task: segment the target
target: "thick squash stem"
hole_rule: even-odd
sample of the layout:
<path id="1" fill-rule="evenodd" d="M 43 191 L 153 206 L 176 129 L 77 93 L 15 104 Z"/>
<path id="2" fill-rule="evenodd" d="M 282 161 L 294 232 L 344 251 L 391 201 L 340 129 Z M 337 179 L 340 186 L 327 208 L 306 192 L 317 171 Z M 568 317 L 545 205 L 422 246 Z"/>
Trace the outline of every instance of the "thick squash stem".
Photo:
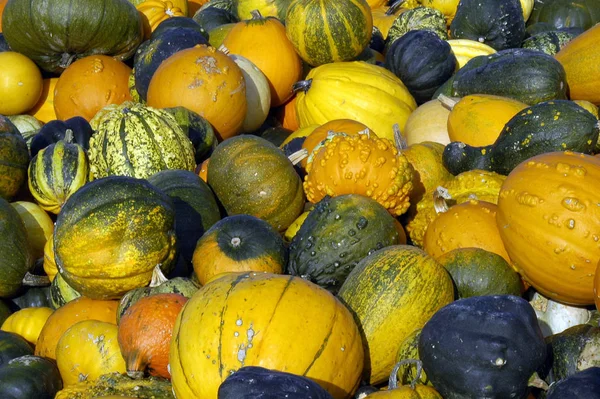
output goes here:
<path id="1" fill-rule="evenodd" d="M 309 80 L 304 80 L 294 83 L 292 87 L 293 92 L 296 93 L 299 91 L 303 91 L 305 93 L 309 90 L 312 84 L 312 79 L 307 79 Z"/>
<path id="2" fill-rule="evenodd" d="M 444 107 L 451 111 L 458 102 L 458 100 L 454 99 L 443 94 L 440 94 L 437 98 L 442 104 Z"/>
<path id="3" fill-rule="evenodd" d="M 398 124 L 394 124 L 393 126 L 394 138 L 395 145 L 398 151 L 408 148 L 407 140 L 401 131 Z"/>
<path id="4" fill-rule="evenodd" d="M 24 277 L 22 281 L 22 285 L 24 286 L 31 287 L 41 287 L 50 285 L 50 281 L 48 276 L 44 276 L 34 275 L 28 272 L 27 272 Z"/>
<path id="5" fill-rule="evenodd" d="M 449 210 L 449 206 L 446 200 L 451 200 L 452 198 L 447 189 L 439 185 L 433 193 L 433 202 L 436 214 L 443 213 Z"/>
<path id="6" fill-rule="evenodd" d="M 390 6 L 387 11 L 386 9 L 385 15 L 390 16 L 394 14 L 398 9 L 402 7 L 406 1 L 407 0 L 398 0 L 396 1 L 390 5 Z"/>
<path id="7" fill-rule="evenodd" d="M 258 9 L 256 9 L 251 11 L 250 10 L 251 17 L 252 15 L 252 20 L 258 20 L 263 19 L 263 17 Z"/>
<path id="8" fill-rule="evenodd" d="M 142 371 L 133 370 L 129 371 L 128 369 L 127 374 L 129 377 L 137 380 L 145 378 L 144 377 L 144 372 Z"/>
<path id="9" fill-rule="evenodd" d="M 72 63 L 76 56 L 76 54 L 63 53 L 61 57 L 61 60 L 59 64 L 60 67 L 65 69 Z"/>
<path id="10" fill-rule="evenodd" d="M 411 389 L 415 390 L 415 387 L 421 376 L 422 370 L 422 361 L 415 359 L 404 359 L 399 362 L 395 365 L 393 370 L 389 378 L 388 386 L 388 390 L 392 390 L 398 388 L 398 382 L 397 375 L 401 366 L 408 364 L 416 364 L 416 373 L 415 378 L 411 381 L 410 385 Z"/>
<path id="11" fill-rule="evenodd" d="M 227 55 L 229 55 L 230 51 L 224 44 L 221 44 L 218 48 L 217 50 Z"/>
<path id="12" fill-rule="evenodd" d="M 528 381 L 528 386 L 531 387 L 539 388 L 545 391 L 549 390 L 549 385 L 542 379 L 539 376 L 537 372 L 534 372 L 534 373 L 530 378 Z"/>
<path id="13" fill-rule="evenodd" d="M 304 159 L 308 157 L 308 151 L 305 149 L 301 149 L 291 154 L 288 158 L 293 165 L 297 164 Z"/>
<path id="14" fill-rule="evenodd" d="M 168 281 L 168 280 L 164 275 L 161 269 L 162 264 L 157 264 L 153 270 L 152 278 L 149 287 L 156 287 Z"/>
<path id="15" fill-rule="evenodd" d="M 67 143 L 72 143 L 74 138 L 73 130 L 71 129 L 66 129 L 65 134 L 64 141 Z"/>

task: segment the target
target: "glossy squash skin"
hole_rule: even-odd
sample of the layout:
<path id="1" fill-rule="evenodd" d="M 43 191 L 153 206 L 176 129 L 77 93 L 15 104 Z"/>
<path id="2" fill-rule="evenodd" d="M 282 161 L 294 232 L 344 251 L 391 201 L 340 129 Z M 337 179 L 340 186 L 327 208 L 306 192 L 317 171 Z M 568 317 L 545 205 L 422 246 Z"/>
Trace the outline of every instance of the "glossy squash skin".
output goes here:
<path id="1" fill-rule="evenodd" d="M 54 236 L 54 246 L 56 263 L 66 281 L 81 294 L 91 298 L 102 299 L 120 298 L 126 291 L 149 284 L 155 264 L 161 263 L 165 270 L 169 270 L 175 255 L 175 247 L 174 212 L 172 200 L 165 194 L 144 180 L 118 176 L 93 181 L 72 195 L 65 204 L 57 220 Z"/>
<path id="2" fill-rule="evenodd" d="M 58 369 L 55 363 L 51 360 L 36 356 L 25 355 L 12 360 L 0 367 L 0 396 L 4 398 L 22 398 L 53 399 L 55 394 L 64 386 Z"/>
<path id="3" fill-rule="evenodd" d="M 497 224 L 507 251 L 522 277 L 544 296 L 566 304 L 579 305 L 590 305 L 594 303 L 593 283 L 595 270 L 599 260 L 598 246 L 600 211 L 596 205 L 598 182 L 600 175 L 600 158 L 566 151 L 542 154 L 525 161 L 513 170 L 502 186 L 498 204 Z"/>
<path id="4" fill-rule="evenodd" d="M 365 372 L 371 385 L 386 381 L 395 363 L 395 355 L 400 343 L 415 330 L 423 327 L 432 315 L 439 309 L 453 301 L 454 297 L 452 280 L 443 267 L 423 251 L 415 247 L 402 245 L 385 247 L 364 258 L 352 271 L 340 289 L 338 297 L 354 314 L 367 342 L 365 357 L 368 361 Z"/>
<path id="5" fill-rule="evenodd" d="M 312 379 L 324 388 L 336 399 L 347 398 L 357 389 L 363 366 L 363 348 L 359 331 L 350 313 L 335 297 L 325 290 L 300 278 L 266 273 L 235 273 L 212 280 L 187 302 L 176 323 L 171 344 L 170 366 L 174 392 L 179 397 L 197 397 L 216 398 L 219 386 L 232 372 L 246 366 L 259 365 L 266 368 L 298 374 Z M 311 326 L 311 334 L 301 343 L 289 340 L 289 332 L 304 329 L 308 322 Z"/>
<path id="6" fill-rule="evenodd" d="M 13 359 L 25 355 L 33 355 L 33 347 L 22 337 L 16 333 L 0 330 L 0 367 L 1 367 Z"/>
<path id="7" fill-rule="evenodd" d="M 0 198 L 0 236 L 4 238 L 0 242 L 0 298 L 7 298 L 16 295 L 22 284 L 23 278 L 30 267 L 33 260 L 24 223 L 16 210 L 5 200 Z"/>
<path id="8" fill-rule="evenodd" d="M 60 73 L 75 59 L 94 54 L 104 54 L 112 56 L 119 60 L 124 60 L 130 57 L 141 42 L 143 37 L 141 18 L 133 5 L 126 1 L 116 0 L 93 0 L 84 2 L 56 1 L 49 4 L 44 0 L 11 0 L 6 5 L 3 15 L 3 33 L 12 49 L 26 55 L 42 68 L 50 72 Z"/>

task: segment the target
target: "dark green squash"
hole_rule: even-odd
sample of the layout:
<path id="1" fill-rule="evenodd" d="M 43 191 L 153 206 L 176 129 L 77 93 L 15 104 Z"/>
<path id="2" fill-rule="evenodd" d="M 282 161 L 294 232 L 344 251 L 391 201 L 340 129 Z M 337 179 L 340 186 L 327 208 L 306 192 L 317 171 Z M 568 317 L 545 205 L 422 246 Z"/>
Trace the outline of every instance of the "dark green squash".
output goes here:
<path id="1" fill-rule="evenodd" d="M 519 47 L 525 36 L 525 23 L 522 8 L 519 0 L 460 0 L 456 12 L 450 26 L 450 35 L 455 39 L 469 39 L 486 44 L 497 50 Z"/>
<path id="2" fill-rule="evenodd" d="M 175 210 L 175 228 L 179 255 L 187 264 L 191 264 L 192 256 L 198 240 L 207 230 L 221 219 L 220 211 L 215 197 L 209 186 L 197 175 L 193 172 L 180 170 L 164 170 L 148 178 L 149 182 L 169 196 L 173 202 Z"/>
<path id="3" fill-rule="evenodd" d="M 524 109 L 508 121 L 495 143 L 489 146 L 481 147 L 473 147 L 460 142 L 452 142 L 445 147 L 442 158 L 444 166 L 454 175 L 470 170 L 477 169 L 489 170 L 506 176 L 520 163 L 533 156 L 548 152 L 569 150 L 589 154 L 594 152 L 600 131 L 598 121 L 592 114 L 575 103 L 567 100 L 556 100 L 540 103 Z"/>
<path id="4" fill-rule="evenodd" d="M 0 237 L 3 237 L 0 241 L 0 298 L 7 298 L 16 295 L 21 287 L 23 278 L 31 266 L 32 262 L 27 233 L 24 223 L 16 210 L 5 200 L 0 197 Z"/>
<path id="5" fill-rule="evenodd" d="M 180 106 L 171 108 L 164 108 L 164 110 L 170 113 L 174 116 L 178 124 L 187 135 L 195 149 L 195 160 L 197 164 L 201 163 L 211 155 L 218 142 L 212 125 L 205 119 L 196 113 L 184 107 Z"/>
<path id="6" fill-rule="evenodd" d="M 567 99 L 567 84 L 565 71 L 561 64 L 551 56 L 535 50 L 527 49 L 509 49 L 500 51 L 488 56 L 477 56 L 469 61 L 435 93 L 434 98 L 439 92 L 454 97 L 462 97 L 472 94 L 490 94 L 512 98 L 530 105 L 545 101 L 556 99 Z"/>
<path id="7" fill-rule="evenodd" d="M 598 357 L 598 353 L 600 346 L 600 327 L 587 324 L 582 324 L 571 327 L 559 333 L 547 337 L 546 342 L 548 347 L 548 351 L 551 355 L 548 372 L 551 371 L 546 379 L 548 383 L 559 381 L 571 376 L 585 368 L 592 367 L 600 367 L 600 360 Z"/>
<path id="8" fill-rule="evenodd" d="M 539 23 L 546 23 L 556 28 L 579 28 L 583 30 L 587 30 L 600 21 L 600 3 L 596 0 L 536 0 L 531 15 L 527 22 L 528 26 Z"/>
<path id="9" fill-rule="evenodd" d="M 154 74 L 162 62 L 177 52 L 201 44 L 207 44 L 208 42 L 204 35 L 195 29 L 182 27 L 166 29 L 160 34 L 156 35 L 153 34 L 151 38 L 143 43 L 137 51 L 134 60 L 134 69 L 135 89 L 144 103 L 147 99 L 148 87 Z"/>
<path id="10" fill-rule="evenodd" d="M 0 31 L 0 52 L 11 51 L 10 47 L 4 37 L 4 36 Z"/>
<path id="11" fill-rule="evenodd" d="M 176 17 L 174 18 L 168 18 L 161 22 L 155 29 L 151 34 L 150 39 L 153 39 L 163 34 L 167 30 L 184 28 L 185 29 L 192 29 L 198 32 L 208 40 L 208 34 L 206 30 L 196 21 L 192 18 L 188 17 Z"/>
<path id="12" fill-rule="evenodd" d="M 122 61 L 131 57 L 143 39 L 142 20 L 136 8 L 126 0 L 89 0 L 83 1 L 55 0 L 50 3 L 45 0 L 9 0 L 3 11 L 2 29 L 6 39 L 12 49 L 29 57 L 45 71 L 60 73 L 76 59 L 95 54 L 104 54 L 112 56 Z"/>
<path id="13" fill-rule="evenodd" d="M 233 5 L 233 1 L 231 0 L 210 0 L 201 6 L 201 7 L 197 12 L 204 10 L 205 8 L 212 7 L 223 9 L 228 11 L 232 13 L 234 12 Z"/>
<path id="14" fill-rule="evenodd" d="M 479 248 L 459 248 L 448 252 L 436 259 L 449 272 L 455 285 L 458 299 L 474 296 L 489 295 L 521 295 L 521 277 L 515 272 L 507 261 L 499 255 Z"/>
<path id="15" fill-rule="evenodd" d="M 260 136 L 273 144 L 278 147 L 282 146 L 281 145 L 289 135 L 293 133 L 293 131 L 289 129 L 279 126 L 275 126 L 269 128 L 262 132 Z"/>
<path id="16" fill-rule="evenodd" d="M 408 10 L 399 15 L 394 21 L 388 32 L 386 43 L 386 49 L 389 49 L 393 42 L 412 30 L 429 30 L 438 35 L 442 40 L 448 40 L 448 33 L 445 18 L 441 11 L 434 8 L 426 7 L 416 7 L 416 8 Z"/>
<path id="17" fill-rule="evenodd" d="M 36 135 L 32 138 L 30 148 L 31 157 L 33 157 L 41 150 L 64 139 L 69 130 L 72 136 L 72 142 L 78 144 L 86 151 L 89 147 L 89 141 L 93 131 L 88 121 L 82 117 L 77 116 L 64 121 L 60 120 L 54 120 L 47 123 L 38 131 Z"/>
<path id="18" fill-rule="evenodd" d="M 10 199 L 15 196 L 23 184 L 27 179 L 27 168 L 30 157 L 26 142 L 16 127 L 6 116 L 0 115 L 0 197 L 6 199 Z"/>
<path id="19" fill-rule="evenodd" d="M 575 37 L 577 36 L 576 34 L 563 31 L 549 31 L 536 34 L 523 41 L 522 48 L 532 49 L 540 51 L 552 56 L 559 52 L 563 47 Z"/>
<path id="20" fill-rule="evenodd" d="M 310 399 L 334 399 L 331 395 L 317 383 L 306 377 L 276 370 L 270 370 L 262 367 L 250 366 L 239 368 L 235 373 L 229 375 L 220 386 L 218 392 L 218 399 L 244 399 L 267 398 Z"/>
<path id="21" fill-rule="evenodd" d="M 50 304 L 46 305 L 54 309 L 57 309 L 69 302 L 78 298 L 82 295 L 69 285 L 62 276 L 60 272 L 58 272 L 52 282 L 49 290 L 50 294 Z"/>
<path id="22" fill-rule="evenodd" d="M 53 399 L 56 394 L 62 387 L 62 380 L 56 363 L 52 360 L 36 356 L 26 355 L 14 359 L 0 367 L 0 397 L 8 399 L 30 398 L 41 399 Z"/>
<path id="23" fill-rule="evenodd" d="M 290 243 L 289 251 L 288 274 L 300 276 L 335 293 L 339 290 L 349 274 L 362 259 L 376 250 L 399 243 L 399 236 L 393 217 L 381 204 L 367 197 L 355 194 L 348 194 L 335 197 L 326 197 L 315 205 Z"/>
<path id="24" fill-rule="evenodd" d="M 44 287 L 28 287 L 24 288 L 22 293 L 20 293 L 15 297 L 10 300 L 20 309 L 23 309 L 33 307 L 51 307 L 50 292 L 50 286 Z"/>
<path id="25" fill-rule="evenodd" d="M 209 32 L 209 37 L 210 39 L 210 34 L 215 28 L 227 24 L 236 23 L 240 21 L 234 14 L 226 9 L 210 6 L 209 7 L 203 8 L 199 10 L 194 14 L 193 19 L 195 21 L 207 32 Z"/>
<path id="26" fill-rule="evenodd" d="M 34 348 L 22 337 L 15 333 L 0 330 L 0 368 L 11 360 L 22 356 L 34 354 Z"/>
<path id="27" fill-rule="evenodd" d="M 188 278 L 178 277 L 168 280 L 164 275 L 160 267 L 156 266 L 153 272 L 152 279 L 148 287 L 137 288 L 126 293 L 121 299 L 117 311 L 117 323 L 129 307 L 130 307 L 142 298 L 157 294 L 172 293 L 183 295 L 187 298 L 191 298 L 194 293 L 200 288 L 200 285 Z"/>
<path id="28" fill-rule="evenodd" d="M 12 313 L 12 311 L 5 301 L 1 300 L 0 301 L 0 326 Z"/>
<path id="29" fill-rule="evenodd" d="M 546 395 L 546 399 L 579 399 L 583 398 L 588 399 L 600 399 L 600 367 L 590 367 L 552 385 Z"/>
<path id="30" fill-rule="evenodd" d="M 563 28 L 558 29 L 551 24 L 543 22 L 538 22 L 531 25 L 527 25 L 526 32 L 529 37 L 540 33 L 547 32 L 558 31 L 563 32 L 577 36 L 585 31 L 581 28 L 577 27 Z"/>
<path id="31" fill-rule="evenodd" d="M 543 336 L 534 311 L 527 301 L 519 297 L 507 295 L 499 296 L 479 296 L 462 299 L 449 304 L 435 313 L 422 329 L 419 344 L 419 355 L 426 373 L 436 389 L 445 399 L 482 398 L 525 398 L 528 390 L 528 380 L 543 363 L 546 357 L 546 349 Z"/>
<path id="32" fill-rule="evenodd" d="M 457 61 L 448 42 L 439 38 L 435 33 L 427 30 L 413 30 L 394 41 L 386 53 L 384 67 L 398 76 L 408 89 L 418 104 L 429 101 L 436 90 L 454 74 L 457 65 Z"/>
<path id="33" fill-rule="evenodd" d="M 373 26 L 373 30 L 370 43 L 369 44 L 369 48 L 370 48 L 380 53 L 384 53 L 385 49 L 385 39 L 383 36 L 382 32 L 375 26 Z"/>

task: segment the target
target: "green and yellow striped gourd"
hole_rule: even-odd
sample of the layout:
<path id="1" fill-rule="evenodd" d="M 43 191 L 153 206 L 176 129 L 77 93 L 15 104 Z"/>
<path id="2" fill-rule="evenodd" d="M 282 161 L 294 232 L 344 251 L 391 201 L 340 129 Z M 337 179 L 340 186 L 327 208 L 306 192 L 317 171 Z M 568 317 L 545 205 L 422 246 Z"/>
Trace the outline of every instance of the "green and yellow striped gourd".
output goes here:
<path id="1" fill-rule="evenodd" d="M 370 7 L 365 0 L 293 0 L 289 6 L 286 18 L 286 34 L 303 60 L 314 67 L 327 63 L 353 60 L 367 47 L 371 39 L 373 24 L 373 20 Z"/>
<path id="2" fill-rule="evenodd" d="M 89 168 L 88 157 L 83 147 L 78 144 L 72 142 L 72 133 L 61 140 L 41 150 L 33 157 L 28 169 L 28 185 L 31 193 L 38 204 L 46 211 L 58 214 L 62 206 L 70 196 L 88 182 Z"/>
<path id="3" fill-rule="evenodd" d="M 147 178 L 162 170 L 169 169 L 178 169 L 195 171 L 194 148 L 190 140 L 174 118 L 169 112 L 139 104 L 128 103 L 124 106 L 117 107 L 109 111 L 99 120 L 96 133 L 91 137 L 89 150 L 90 172 L 92 179 L 96 179 L 113 175 L 129 176 L 139 178 Z"/>

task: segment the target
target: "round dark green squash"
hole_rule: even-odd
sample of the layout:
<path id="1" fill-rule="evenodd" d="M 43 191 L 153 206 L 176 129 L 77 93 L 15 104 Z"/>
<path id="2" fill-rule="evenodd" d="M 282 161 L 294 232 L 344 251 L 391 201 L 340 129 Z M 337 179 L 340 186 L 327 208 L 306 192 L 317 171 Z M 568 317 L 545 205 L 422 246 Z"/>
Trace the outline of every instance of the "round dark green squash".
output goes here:
<path id="1" fill-rule="evenodd" d="M 0 299 L 0 326 L 12 313 L 11 307 L 4 301 Z"/>
<path id="2" fill-rule="evenodd" d="M 158 36 L 163 34 L 167 30 L 184 28 L 187 29 L 192 29 L 203 35 L 208 40 L 208 34 L 206 30 L 196 21 L 192 18 L 188 17 L 176 17 L 174 18 L 168 18 L 161 22 L 155 29 L 151 34 L 150 39 L 152 39 Z"/>
<path id="3" fill-rule="evenodd" d="M 205 119 L 195 112 L 181 106 L 170 108 L 163 108 L 173 116 L 174 116 L 178 124 L 187 135 L 191 142 L 195 150 L 195 160 L 197 164 L 200 164 L 211 155 L 218 142 L 212 125 Z"/>
<path id="4" fill-rule="evenodd" d="M 17 294 L 22 285 L 22 281 L 31 266 L 32 262 L 27 233 L 24 223 L 16 210 L 5 200 L 0 197 L 0 237 L 3 237 L 0 241 L 0 298 L 8 298 Z"/>
<path id="5" fill-rule="evenodd" d="M 580 371 L 552 385 L 547 392 L 546 399 L 577 399 L 581 398 L 590 399 L 600 399 L 600 367 L 591 367 L 581 371 Z"/>
<path id="6" fill-rule="evenodd" d="M 50 292 L 50 286 L 40 287 L 33 287 L 24 287 L 21 292 L 18 293 L 16 297 L 12 298 L 11 300 L 19 309 L 23 309 L 33 307 L 51 307 Z"/>
<path id="7" fill-rule="evenodd" d="M 130 307 L 142 298 L 157 294 L 172 293 L 183 295 L 187 298 L 191 298 L 194 293 L 201 287 L 191 279 L 181 277 L 177 277 L 172 279 L 167 279 L 164 275 L 160 267 L 156 266 L 153 272 L 152 279 L 148 287 L 137 288 L 127 292 L 121 299 L 117 311 L 117 323 L 126 311 Z"/>
<path id="8" fill-rule="evenodd" d="M 593 0 L 543 0 L 545 1 L 536 0 L 531 15 L 526 24 L 529 26 L 539 23 L 546 23 L 555 28 L 578 28 L 585 31 L 600 21 L 600 2 Z"/>
<path id="9" fill-rule="evenodd" d="M 4 37 L 3 33 L 0 32 L 0 52 L 11 51 L 10 47 Z"/>
<path id="10" fill-rule="evenodd" d="M 520 277 L 504 259 L 500 255 L 478 248 L 459 248 L 448 252 L 436 259 L 449 272 L 455 285 L 457 295 L 457 299 L 485 295 L 520 295 L 522 285 Z"/>
<path id="11" fill-rule="evenodd" d="M 536 34 L 524 40 L 521 47 L 540 51 L 552 56 L 559 52 L 567 43 L 578 35 L 564 31 L 549 31 Z"/>
<path id="12" fill-rule="evenodd" d="M 336 294 L 349 274 L 363 258 L 377 250 L 399 243 L 399 236 L 393 217 L 382 205 L 368 197 L 356 194 L 348 194 L 335 197 L 326 197 L 315 205 L 292 240 L 289 247 L 290 252 L 287 272 L 292 275 L 300 276 Z"/>
<path id="13" fill-rule="evenodd" d="M 493 397 L 498 398 L 525 398 L 528 390 L 528 380 L 544 363 L 547 353 L 542 332 L 538 324 L 534 310 L 526 300 L 520 297 L 508 295 L 479 296 L 462 299 L 452 302 L 436 312 L 422 329 L 419 341 L 419 355 L 426 373 L 435 388 L 443 397 L 448 399 Z"/>
<path id="14" fill-rule="evenodd" d="M 197 242 L 207 230 L 221 219 L 220 212 L 215 196 L 209 186 L 197 175 L 193 172 L 180 170 L 164 170 L 148 178 L 149 182 L 169 196 L 173 202 L 175 210 L 175 228 L 177 239 L 178 254 L 190 265 L 192 257 Z"/>
<path id="15" fill-rule="evenodd" d="M 456 13 L 450 25 L 450 35 L 455 39 L 469 39 L 486 44 L 497 50 L 520 47 L 521 43 L 525 36 L 525 22 L 521 5 L 519 0 L 460 0 Z"/>
<path id="16" fill-rule="evenodd" d="M 12 49 L 27 56 L 43 69 L 49 72 L 60 73 L 75 60 L 93 54 L 106 54 L 122 61 L 131 57 L 143 39 L 142 20 L 136 8 L 126 0 L 88 0 L 84 1 L 56 0 L 49 2 L 45 0 L 9 0 L 4 9 L 2 23 L 3 34 Z"/>
<path id="17" fill-rule="evenodd" d="M 374 25 L 372 36 L 369 45 L 370 48 L 378 52 L 383 54 L 385 50 L 385 39 L 383 36 L 382 32 L 375 26 Z"/>
<path id="18" fill-rule="evenodd" d="M 194 14 L 193 19 L 195 21 L 207 32 L 209 32 L 209 39 L 210 37 L 210 33 L 216 28 L 223 25 L 239 22 L 239 19 L 231 12 L 226 9 L 211 6 L 200 9 Z"/>
<path id="19" fill-rule="evenodd" d="M 27 144 L 15 125 L 6 116 L 0 115 L 0 197 L 6 199 L 10 199 L 15 196 L 23 184 L 27 179 L 27 169 L 30 159 Z"/>
<path id="20" fill-rule="evenodd" d="M 439 38 L 435 33 L 427 30 L 413 30 L 394 41 L 386 53 L 384 66 L 398 77 L 408 89 L 419 105 L 430 100 L 436 90 L 454 74 L 457 65 L 457 61 L 448 42 Z"/>
<path id="21" fill-rule="evenodd" d="M 19 398 L 53 399 L 56 394 L 63 386 L 61 377 L 56 363 L 52 360 L 36 356 L 26 355 L 11 360 L 6 364 L 0 367 L 0 397 L 8 399 Z"/>
<path id="22" fill-rule="evenodd" d="M 34 348 L 22 337 L 15 333 L 0 330 L 0 368 L 11 360 L 22 356 L 34 354 Z"/>
<path id="23" fill-rule="evenodd" d="M 62 276 L 60 272 L 55 275 L 55 277 L 51 283 L 49 291 L 50 293 L 50 303 L 48 306 L 54 309 L 57 309 L 69 302 L 78 298 L 82 295 L 69 285 Z"/>
<path id="24" fill-rule="evenodd" d="M 265 139 L 250 135 L 241 135 L 226 140 L 217 146 L 210 158 L 210 165 L 207 176 L 208 182 L 225 209 L 228 215 L 247 214 L 258 217 L 268 222 L 278 231 L 284 231 L 303 212 L 305 199 L 301 179 L 296 173 L 292 164 L 280 149 Z"/>
<path id="25" fill-rule="evenodd" d="M 293 133 L 293 131 L 289 129 L 285 128 L 281 126 L 274 126 L 265 130 L 260 136 L 261 137 L 267 140 L 279 148 L 281 145 L 289 135 Z"/>
<path id="26" fill-rule="evenodd" d="M 433 32 L 444 40 L 448 40 L 448 33 L 445 18 L 441 11 L 430 7 L 416 7 L 416 8 L 408 10 L 400 14 L 394 21 L 388 32 L 386 43 L 386 50 L 390 48 L 394 41 L 413 30 L 428 30 Z"/>
<path id="27" fill-rule="evenodd" d="M 252 366 L 245 366 L 228 376 L 220 386 L 218 392 L 218 399 L 244 399 L 267 398 L 310 399 L 334 399 L 327 391 L 314 381 L 303 376 L 293 374 L 281 371 L 267 369 L 262 367 Z"/>
<path id="28" fill-rule="evenodd" d="M 77 144 L 87 151 L 89 147 L 89 141 L 93 131 L 88 121 L 82 117 L 77 116 L 64 121 L 60 120 L 54 120 L 44 124 L 31 141 L 30 150 L 31 156 L 35 157 L 39 151 L 61 140 L 65 140 L 68 130 L 72 136 L 72 142 Z"/>

